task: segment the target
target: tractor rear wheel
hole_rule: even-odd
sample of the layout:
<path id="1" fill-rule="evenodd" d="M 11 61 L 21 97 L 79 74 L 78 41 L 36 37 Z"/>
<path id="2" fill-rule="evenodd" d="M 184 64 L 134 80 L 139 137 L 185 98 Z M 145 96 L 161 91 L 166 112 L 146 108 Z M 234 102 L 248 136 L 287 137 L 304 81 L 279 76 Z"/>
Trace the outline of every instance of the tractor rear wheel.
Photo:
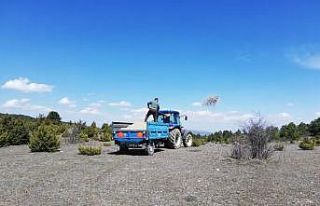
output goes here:
<path id="1" fill-rule="evenodd" d="M 169 148 L 173 149 L 177 149 L 181 147 L 182 140 L 182 136 L 180 131 L 179 129 L 175 129 L 171 131 L 170 134 L 167 144 Z"/>
<path id="2" fill-rule="evenodd" d="M 192 134 L 188 133 L 190 134 L 187 134 L 187 135 L 183 141 L 184 146 L 187 147 L 191 147 L 192 145 L 193 138 Z"/>
<path id="3" fill-rule="evenodd" d="M 153 156 L 153 155 L 155 151 L 155 144 L 153 142 L 149 142 L 151 143 L 148 143 L 146 147 L 146 151 L 149 156 Z"/>

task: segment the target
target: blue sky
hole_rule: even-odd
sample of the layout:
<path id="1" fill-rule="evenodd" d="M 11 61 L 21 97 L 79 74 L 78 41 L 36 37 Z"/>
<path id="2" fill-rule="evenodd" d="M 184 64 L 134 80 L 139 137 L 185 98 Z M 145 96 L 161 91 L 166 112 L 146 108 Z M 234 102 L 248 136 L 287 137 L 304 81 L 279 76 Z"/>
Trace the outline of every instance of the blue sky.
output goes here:
<path id="1" fill-rule="evenodd" d="M 159 96 L 162 108 L 177 109 L 191 116 L 185 126 L 195 129 L 213 131 L 217 129 L 234 129 L 258 112 L 272 124 L 280 125 L 289 122 L 309 121 L 320 116 L 320 2 L 315 0 L 305 1 L 294 0 L 270 1 L 239 0 L 219 1 L 131 1 L 114 0 L 25 1 L 3 0 L 0 4 L 0 112 L 29 114 L 35 116 L 53 109 L 58 111 L 65 120 L 85 120 L 89 122 L 94 120 L 99 123 L 117 120 L 126 120 L 130 121 L 143 119 L 146 101 Z M 220 101 L 215 108 L 207 108 L 199 105 L 208 95 L 220 95 Z"/>

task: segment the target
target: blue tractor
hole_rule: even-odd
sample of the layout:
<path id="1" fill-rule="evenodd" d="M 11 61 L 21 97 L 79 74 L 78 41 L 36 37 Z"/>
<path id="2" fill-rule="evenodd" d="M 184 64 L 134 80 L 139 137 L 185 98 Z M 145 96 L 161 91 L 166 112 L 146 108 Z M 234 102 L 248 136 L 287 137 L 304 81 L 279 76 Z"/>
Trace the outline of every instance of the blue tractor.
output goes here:
<path id="1" fill-rule="evenodd" d="M 164 145 L 169 148 L 174 149 L 180 148 L 182 144 L 186 147 L 190 147 L 192 144 L 192 133 L 184 129 L 180 121 L 183 116 L 185 120 L 189 119 L 184 115 L 181 116 L 178 111 L 165 110 L 159 112 L 158 122 L 152 122 L 154 121 L 132 123 L 126 122 L 112 122 L 113 137 L 115 144 L 119 145 L 120 151 L 123 152 L 127 151 L 131 148 L 144 148 L 148 155 L 153 155 L 156 148 L 161 146 L 159 145 Z"/>

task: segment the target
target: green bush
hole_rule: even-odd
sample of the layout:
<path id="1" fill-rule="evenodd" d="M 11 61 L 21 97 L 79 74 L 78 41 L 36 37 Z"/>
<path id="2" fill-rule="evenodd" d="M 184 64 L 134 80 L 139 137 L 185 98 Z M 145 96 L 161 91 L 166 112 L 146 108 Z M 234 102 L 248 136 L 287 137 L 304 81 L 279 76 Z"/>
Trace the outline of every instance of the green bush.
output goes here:
<path id="1" fill-rule="evenodd" d="M 99 132 L 99 129 L 97 127 L 95 122 L 94 122 L 90 125 L 92 126 L 87 127 L 83 130 L 88 136 L 90 138 L 95 140 L 99 140 L 98 136 Z"/>
<path id="2" fill-rule="evenodd" d="M 85 132 L 81 132 L 79 138 L 80 136 L 80 140 L 82 140 L 86 142 L 89 142 L 89 138 L 87 134 Z"/>
<path id="3" fill-rule="evenodd" d="M 10 144 L 13 145 L 19 145 L 28 143 L 30 137 L 29 130 L 22 121 L 15 121 L 14 125 L 12 129 L 9 133 Z"/>
<path id="4" fill-rule="evenodd" d="M 57 151 L 60 147 L 60 141 L 59 136 L 58 138 L 55 128 L 50 125 L 45 125 L 41 124 L 38 128 L 32 135 L 29 142 L 29 147 L 31 150 L 31 152 L 53 152 Z"/>
<path id="5" fill-rule="evenodd" d="M 102 151 L 102 148 L 101 147 L 97 147 L 89 146 L 80 145 L 78 149 L 79 149 L 79 153 L 82 155 L 94 156 L 95 155 L 100 155 Z"/>
<path id="6" fill-rule="evenodd" d="M 106 147 L 109 147 L 113 145 L 113 143 L 111 142 L 106 142 L 102 144 Z"/>
<path id="7" fill-rule="evenodd" d="M 1 147 L 5 146 L 9 144 L 8 142 L 9 142 L 7 137 L 7 133 L 4 133 L 0 134 L 0 147 Z"/>
<path id="8" fill-rule="evenodd" d="M 313 150 L 315 145 L 315 143 L 311 140 L 307 138 L 305 138 L 299 145 L 299 147 L 303 150 Z"/>
<path id="9" fill-rule="evenodd" d="M 280 143 L 276 143 L 273 148 L 274 148 L 275 151 L 283 151 L 284 149 L 284 144 Z"/>
<path id="10" fill-rule="evenodd" d="M 59 135 L 63 135 L 68 128 L 66 125 L 60 124 L 61 125 L 57 125 L 57 134 Z"/>
<path id="11" fill-rule="evenodd" d="M 25 123 L 22 120 L 18 119 L 14 120 L 14 118 L 7 116 L 6 117 L 0 118 L 0 146 L 15 145 L 25 144 L 28 142 L 29 138 L 29 130 Z"/>
<path id="12" fill-rule="evenodd" d="M 108 142 L 112 141 L 112 134 L 108 132 L 106 132 L 102 134 L 101 139 L 102 142 Z"/>
<path id="13" fill-rule="evenodd" d="M 194 140 L 193 138 L 192 145 L 194 147 L 198 147 L 207 143 L 207 139 L 201 138 L 195 138 Z"/>
<path id="14" fill-rule="evenodd" d="M 112 141 L 112 130 L 111 126 L 105 123 L 105 124 L 102 125 L 101 130 L 102 135 L 100 140 L 103 142 L 108 142 Z"/>
<path id="15" fill-rule="evenodd" d="M 314 137 L 316 138 L 312 138 L 313 143 L 314 141 L 315 146 L 320 146 L 320 138 L 318 137 Z"/>

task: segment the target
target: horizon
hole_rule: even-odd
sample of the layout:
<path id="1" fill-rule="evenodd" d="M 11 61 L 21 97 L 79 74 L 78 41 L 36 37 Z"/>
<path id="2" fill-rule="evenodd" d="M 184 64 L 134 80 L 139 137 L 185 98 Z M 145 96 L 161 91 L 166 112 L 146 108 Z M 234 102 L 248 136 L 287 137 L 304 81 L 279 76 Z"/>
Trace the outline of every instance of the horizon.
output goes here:
<path id="1" fill-rule="evenodd" d="M 320 27 L 320 1 L 238 1 L 223 2 L 199 1 L 195 3 L 191 1 L 163 1 L 159 3 L 147 1 L 71 1 L 65 2 L 60 0 L 52 2 L 34 1 L 22 2 L 14 1 L 0 1 L 0 72 L 0 113 L 19 114 L 29 115 L 35 117 L 39 114 L 46 114 L 53 109 L 61 115 L 63 121 L 77 121 L 96 122 L 100 125 L 114 121 L 142 121 L 145 115 L 147 102 L 159 96 L 161 107 L 180 111 L 189 116 L 189 121 L 185 122 L 185 127 L 194 130 L 213 132 L 217 130 L 236 130 L 246 121 L 259 113 L 272 125 L 279 126 L 292 122 L 308 122 L 320 116 L 320 61 L 320 30 L 315 29 Z M 201 104 L 210 95 L 218 95 L 221 99 L 215 107 L 206 107 Z"/>

